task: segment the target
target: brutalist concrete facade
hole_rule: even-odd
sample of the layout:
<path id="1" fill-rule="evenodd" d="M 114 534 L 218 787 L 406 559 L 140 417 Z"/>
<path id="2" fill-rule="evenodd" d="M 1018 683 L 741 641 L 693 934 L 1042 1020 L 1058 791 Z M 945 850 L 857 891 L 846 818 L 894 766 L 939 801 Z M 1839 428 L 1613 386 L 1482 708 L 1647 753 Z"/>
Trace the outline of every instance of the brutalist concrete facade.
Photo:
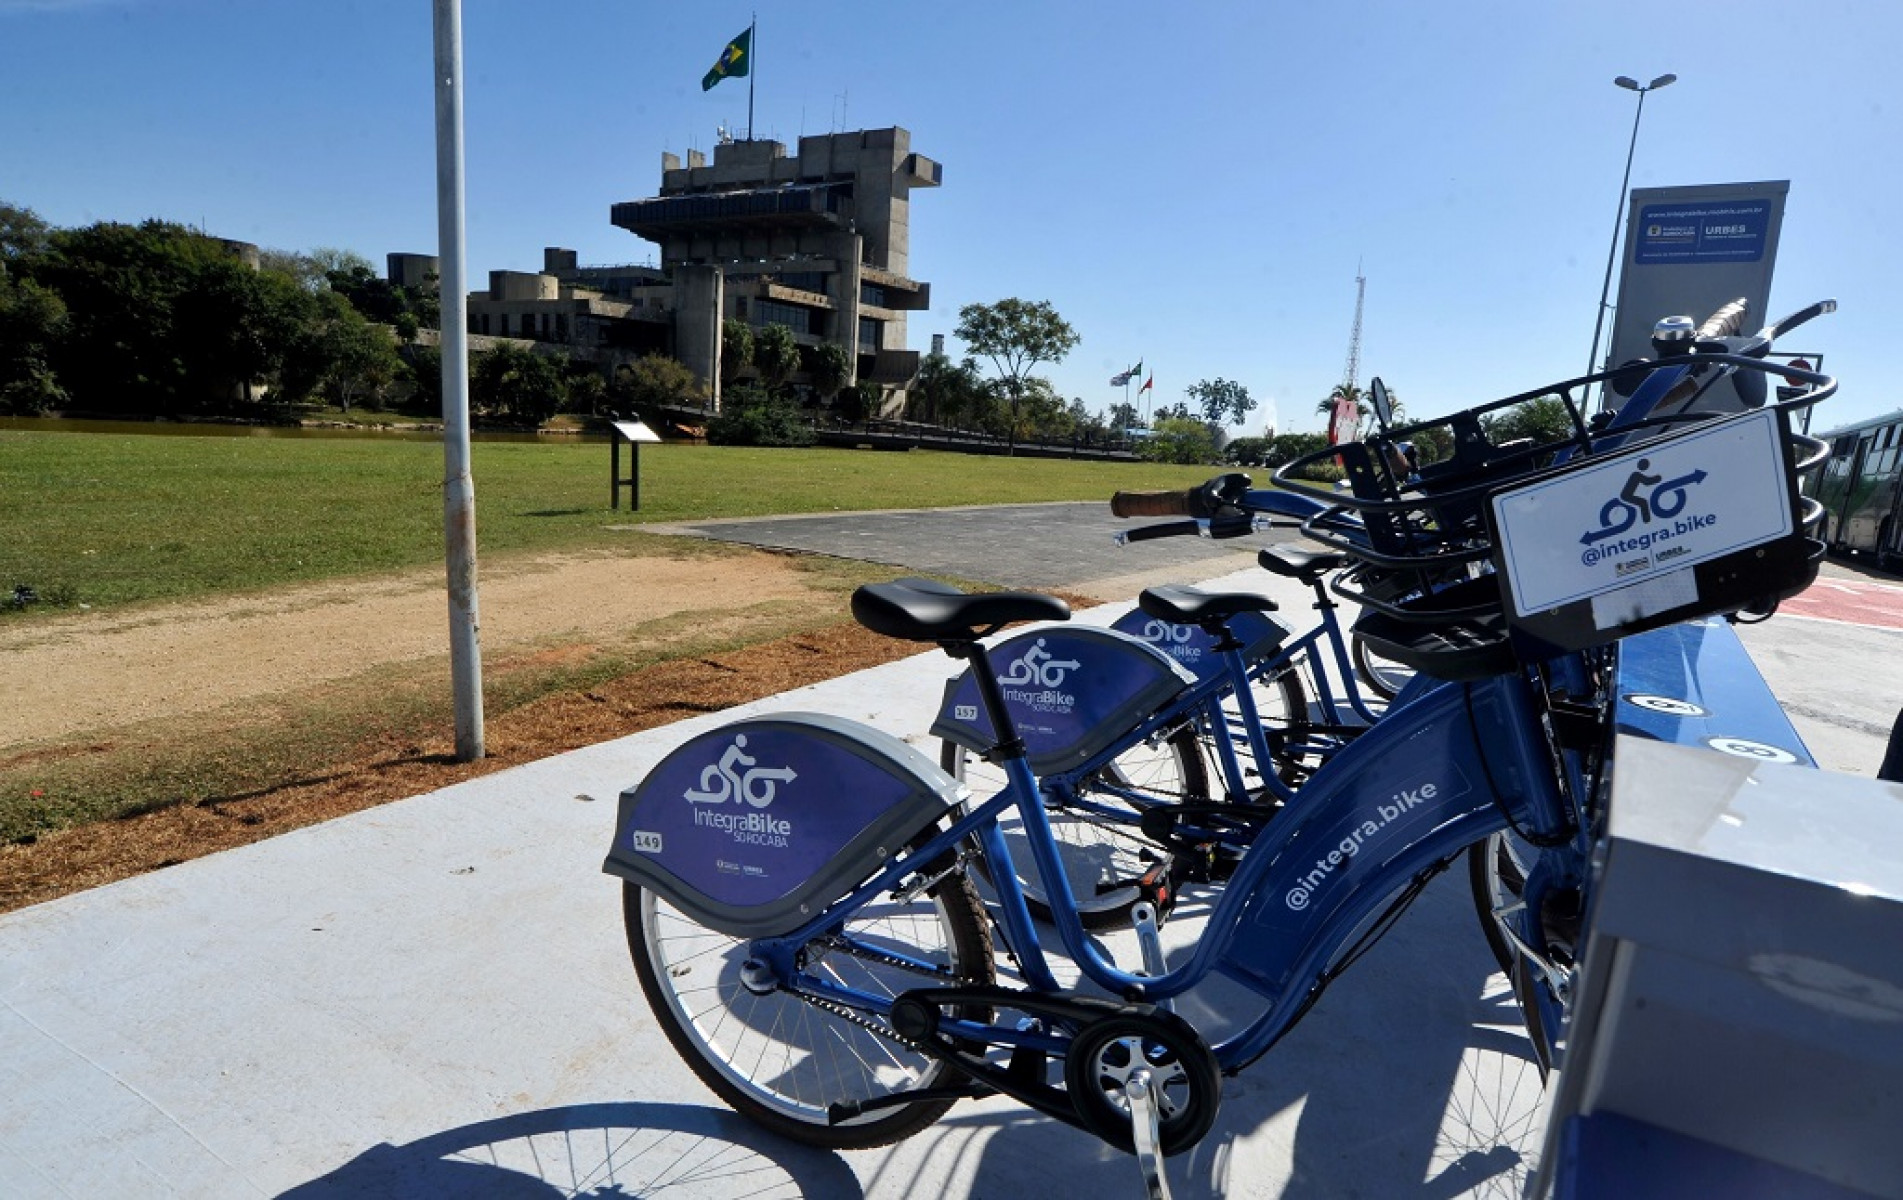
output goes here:
<path id="1" fill-rule="evenodd" d="M 896 127 L 801 138 L 796 157 L 775 141 L 728 141 L 716 147 L 711 165 L 699 152 L 689 152 L 685 165 L 676 154 L 664 154 L 661 194 L 612 206 L 611 222 L 661 246 L 661 271 L 670 281 L 675 352 L 718 396 L 720 325 L 730 317 L 758 326 L 785 324 L 802 345 L 837 344 L 848 350 L 853 382 L 869 378 L 886 388 L 888 410 L 902 405 L 905 389 L 916 375 L 920 356 L 906 346 L 907 315 L 929 308 L 929 285 L 909 278 L 909 205 L 913 188 L 940 186 L 941 165 L 910 150 L 910 132 Z"/>

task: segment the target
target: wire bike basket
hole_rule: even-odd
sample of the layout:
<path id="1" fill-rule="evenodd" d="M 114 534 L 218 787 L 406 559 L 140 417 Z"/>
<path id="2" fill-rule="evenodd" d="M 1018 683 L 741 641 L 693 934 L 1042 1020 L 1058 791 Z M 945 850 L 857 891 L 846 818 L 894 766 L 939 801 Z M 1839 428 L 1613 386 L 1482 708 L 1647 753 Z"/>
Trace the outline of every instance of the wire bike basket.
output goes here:
<path id="1" fill-rule="evenodd" d="M 1646 365 L 1659 401 L 1646 419 L 1587 418 L 1582 408 L 1591 385 L 1615 378 L 1630 393 L 1634 368 L 1584 376 L 1309 454 L 1277 469 L 1274 482 L 1328 506 L 1303 524 L 1306 535 L 1349 554 L 1355 564 L 1336 578 L 1334 591 L 1364 608 L 1354 628 L 1376 652 L 1438 679 L 1475 680 L 1684 620 L 1745 609 L 1764 612 L 1814 580 L 1824 544 L 1813 536 L 1824 510 L 1798 491 L 1799 478 L 1824 460 L 1826 445 L 1793 429 L 1792 416 L 1836 392 L 1835 379 L 1751 356 L 1700 352 Z M 1503 410 L 1535 400 L 1564 407 L 1567 430 L 1558 438 L 1492 441 L 1488 432 Z M 1717 382 L 1751 372 L 1773 372 L 1803 386 L 1768 404 L 1712 391 Z M 1400 448 L 1438 426 L 1452 453 L 1416 469 Z M 1340 488 L 1297 477 L 1305 469 L 1333 458 L 1345 469 Z M 1763 389 L 1738 386 L 1737 396 L 1762 396 Z"/>

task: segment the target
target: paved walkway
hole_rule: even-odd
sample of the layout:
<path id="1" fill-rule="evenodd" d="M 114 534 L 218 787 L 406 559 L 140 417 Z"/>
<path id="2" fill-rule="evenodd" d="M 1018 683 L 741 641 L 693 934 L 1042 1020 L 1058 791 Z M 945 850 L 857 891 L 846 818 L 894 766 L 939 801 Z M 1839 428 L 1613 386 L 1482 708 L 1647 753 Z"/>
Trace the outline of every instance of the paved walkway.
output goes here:
<path id="1" fill-rule="evenodd" d="M 950 663 L 926 654 L 748 706 L 577 751 L 0 918 L 0 1197 L 502 1196 L 887 1197 L 1138 1196 L 1132 1160 L 1079 1133 L 998 1099 L 958 1107 L 941 1123 L 894 1148 L 837 1155 L 774 1139 L 726 1111 L 680 1063 L 647 1014 L 626 955 L 617 883 L 598 871 L 613 828 L 615 797 L 683 739 L 746 712 L 793 708 L 833 712 L 918 740 Z M 1264 1059 L 1226 1085 L 1223 1113 L 1210 1137 L 1168 1167 L 1178 1197 L 1514 1197 L 1539 1148 L 1538 1086 L 1515 1015 L 1477 931 L 1464 879 L 1448 876 Z M 1854 664 L 1897 661 L 1899 632 L 1820 621 L 1775 621 L 1745 634 L 1778 695 L 1797 694 L 1796 722 L 1829 766 L 1872 772 L 1900 689 Z M 1066 566 L 1052 582 L 1082 593 L 1133 595 L 1135 579 L 1199 574 L 1150 557 L 1154 546 L 1213 551 L 1202 574 L 1235 570 L 1229 548 L 1179 540 Z M 1046 523 L 1014 561 L 1045 571 L 1082 506 L 1041 506 Z M 999 556 L 923 560 L 906 551 L 905 566 L 1024 583 Z M 1306 622 L 1307 595 L 1252 570 L 1217 582 L 1277 593 L 1292 620 Z M 993 515 L 1021 533 L 1038 527 L 1023 510 Z M 931 533 L 924 543 L 948 551 L 960 539 Z M 968 539 L 983 552 L 997 530 Z"/>
<path id="2" fill-rule="evenodd" d="M 885 1150 L 833 1155 L 770 1137 L 729 1113 L 682 1066 L 648 1016 L 627 958 L 616 883 L 598 870 L 613 827 L 614 797 L 684 738 L 739 714 L 727 712 L 616 740 L 0 918 L 0 1197 L 606 1195 L 873 1197 L 1141 1194 L 1132 1161 L 1089 1137 L 1000 1100 L 963 1104 L 927 1132 Z M 1267 1057 L 1227 1085 L 1216 1131 L 1169 1167 L 1178 1197 L 1512 1196 L 1537 1149 L 1537 1087 L 1512 1010 L 1477 932 L 1463 881 L 1448 877 Z M 927 654 L 749 706 L 830 711 L 916 738 L 949 662 Z"/>

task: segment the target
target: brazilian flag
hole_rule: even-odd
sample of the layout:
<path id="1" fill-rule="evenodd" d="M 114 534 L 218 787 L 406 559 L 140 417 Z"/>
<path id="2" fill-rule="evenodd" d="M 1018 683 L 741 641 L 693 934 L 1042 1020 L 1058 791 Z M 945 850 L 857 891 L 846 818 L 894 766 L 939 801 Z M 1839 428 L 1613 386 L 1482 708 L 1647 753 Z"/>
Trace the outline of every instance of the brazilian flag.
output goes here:
<path id="1" fill-rule="evenodd" d="M 729 42 L 713 67 L 703 78 L 703 91 L 709 90 L 724 79 L 731 77 L 744 77 L 750 74 L 751 42 L 754 28 L 750 27 Z"/>

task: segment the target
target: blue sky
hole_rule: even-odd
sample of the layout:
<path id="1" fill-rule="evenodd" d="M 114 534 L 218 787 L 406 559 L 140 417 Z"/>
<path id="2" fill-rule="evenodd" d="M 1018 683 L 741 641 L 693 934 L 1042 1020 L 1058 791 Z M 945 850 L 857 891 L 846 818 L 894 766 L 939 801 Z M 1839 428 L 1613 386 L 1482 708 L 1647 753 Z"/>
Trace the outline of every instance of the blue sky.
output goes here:
<path id="1" fill-rule="evenodd" d="M 1847 423 L 1903 404 L 1880 359 L 1894 332 L 1903 264 L 1893 213 L 1903 159 L 1895 52 L 1903 40 L 1903 5 L 1833 1 L 1693 7 L 1609 0 L 1575 4 L 1354 2 L 1320 5 L 1233 3 L 759 3 L 755 134 L 794 144 L 800 134 L 901 124 L 944 169 L 944 187 L 914 194 L 911 274 L 932 284 L 933 310 L 912 320 L 913 347 L 953 328 L 960 305 L 1017 296 L 1051 301 L 1083 340 L 1049 375 L 1060 391 L 1100 410 L 1123 395 L 1106 380 L 1141 357 L 1156 374 L 1155 399 L 1172 403 L 1198 378 L 1236 379 L 1276 414 L 1283 429 L 1320 429 L 1314 405 L 1344 373 L 1359 262 L 1367 282 L 1360 379 L 1379 373 L 1421 418 L 1581 372 L 1587 359 L 1635 98 L 1609 81 L 1675 72 L 1680 82 L 1647 98 L 1632 186 L 1791 180 L 1770 309 L 1780 313 L 1830 295 L 1843 307 L 1797 337 L 1845 383 L 1819 424 Z M 0 196 L 61 226 L 161 216 L 281 250 L 434 251 L 436 243 L 429 0 L 0 0 Z M 538 269 L 544 245 L 574 247 L 584 263 L 648 262 L 654 247 L 608 224 L 609 205 L 657 192 L 662 151 L 711 150 L 719 123 L 745 128 L 745 81 L 701 92 L 699 79 L 754 10 L 739 4 L 585 0 L 464 0 L 469 270 Z"/>

